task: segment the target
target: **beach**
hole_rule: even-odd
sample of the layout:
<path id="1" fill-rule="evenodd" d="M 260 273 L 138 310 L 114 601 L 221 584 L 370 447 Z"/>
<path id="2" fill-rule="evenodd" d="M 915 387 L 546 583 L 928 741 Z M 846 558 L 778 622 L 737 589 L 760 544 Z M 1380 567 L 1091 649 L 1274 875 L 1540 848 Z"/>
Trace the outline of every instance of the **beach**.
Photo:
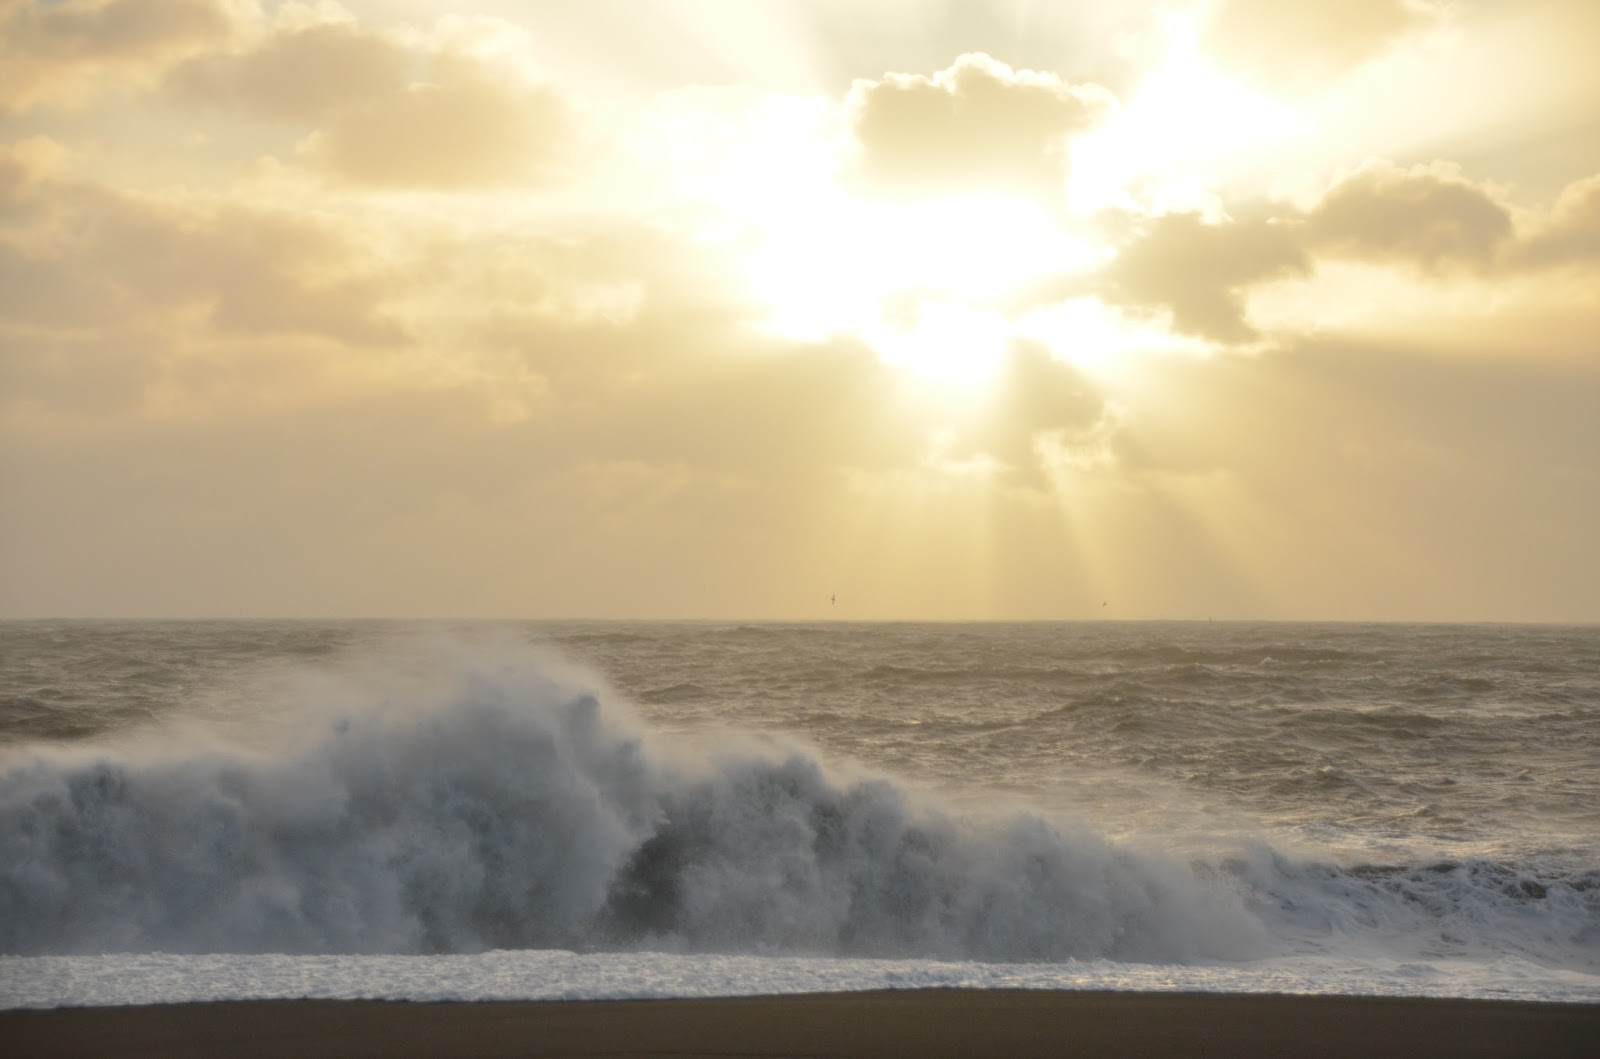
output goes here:
<path id="1" fill-rule="evenodd" d="M 0 1013 L 0 1034 L 13 1054 L 46 1057 L 89 1056 L 331 1055 L 350 1056 L 894 1056 L 1315 1056 L 1592 1056 L 1600 1039 L 1600 1004 L 1551 1004 L 1470 1000 L 1348 997 L 922 990 L 797 996 L 647 1001 L 448 1003 L 298 1001 L 160 1005 L 143 1007 L 11 1011 Z"/>

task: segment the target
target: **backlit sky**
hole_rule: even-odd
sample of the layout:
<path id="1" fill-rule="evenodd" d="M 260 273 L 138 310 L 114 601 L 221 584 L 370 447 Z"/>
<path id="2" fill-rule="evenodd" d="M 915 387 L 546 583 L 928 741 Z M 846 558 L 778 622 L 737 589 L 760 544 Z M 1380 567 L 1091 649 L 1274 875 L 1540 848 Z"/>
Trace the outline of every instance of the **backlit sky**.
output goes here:
<path id="1" fill-rule="evenodd" d="M 905 0 L 0 0 L 0 614 L 15 616 L 247 616 L 1600 620 L 1600 5 L 1590 0 L 1173 0 L 1170 4 Z"/>

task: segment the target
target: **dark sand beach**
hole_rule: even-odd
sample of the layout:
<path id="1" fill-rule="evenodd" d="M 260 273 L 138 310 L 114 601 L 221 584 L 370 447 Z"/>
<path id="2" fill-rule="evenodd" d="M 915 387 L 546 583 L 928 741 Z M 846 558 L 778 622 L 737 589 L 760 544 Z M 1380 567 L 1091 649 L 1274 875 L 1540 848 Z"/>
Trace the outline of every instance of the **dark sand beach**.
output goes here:
<path id="1" fill-rule="evenodd" d="M 1058 1056 L 1062 1055 L 1119 1056 L 1593 1056 L 1600 1053 L 1600 1004 L 1585 1005 L 1390 998 L 929 990 L 798 996 L 649 1001 L 431 1003 L 308 1001 L 191 1004 L 142 1007 L 0 1012 L 0 1039 L 7 1054 L 34 1056 L 447 1056 Z"/>

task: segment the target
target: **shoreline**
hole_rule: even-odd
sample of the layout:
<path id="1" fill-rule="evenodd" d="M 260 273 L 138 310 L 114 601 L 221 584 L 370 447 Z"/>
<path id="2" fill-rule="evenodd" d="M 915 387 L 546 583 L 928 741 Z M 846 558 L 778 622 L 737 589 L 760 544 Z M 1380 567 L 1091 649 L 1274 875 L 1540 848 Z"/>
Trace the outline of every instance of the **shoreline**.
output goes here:
<path id="1" fill-rule="evenodd" d="M 1282 994 L 1167 993 L 929 989 L 743 997 L 641 1000 L 432 1002 L 296 1000 L 219 1002 L 120 1007 L 0 1010 L 0 1036 L 16 1054 L 44 1057 L 140 1055 L 542 1056 L 704 1055 L 797 1056 L 945 1056 L 1090 1054 L 1100 1056 L 1406 1056 L 1592 1056 L 1600 1039 L 1600 1003 Z"/>

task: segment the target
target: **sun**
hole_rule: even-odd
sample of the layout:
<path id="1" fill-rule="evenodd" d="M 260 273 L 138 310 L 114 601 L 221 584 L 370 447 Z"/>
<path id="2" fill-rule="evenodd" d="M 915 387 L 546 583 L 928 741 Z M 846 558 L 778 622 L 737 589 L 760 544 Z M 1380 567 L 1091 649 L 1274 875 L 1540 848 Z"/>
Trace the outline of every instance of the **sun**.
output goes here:
<path id="1" fill-rule="evenodd" d="M 808 341 L 846 333 L 867 342 L 884 360 L 927 382 L 968 386 L 993 379 L 1022 314 L 1019 296 L 1050 277 L 1087 269 L 1103 256 L 1092 243 L 1068 231 L 1046 208 L 1023 198 L 972 195 L 899 202 L 866 200 L 838 192 L 803 202 L 765 224 L 746 260 L 745 270 L 754 300 L 765 308 L 767 329 L 788 338 Z"/>
<path id="2" fill-rule="evenodd" d="M 1008 321 L 1000 313 L 953 301 L 921 301 L 894 322 L 876 322 L 865 326 L 857 333 L 886 361 L 927 381 L 963 387 L 985 384 L 999 372 L 1010 337 Z"/>

